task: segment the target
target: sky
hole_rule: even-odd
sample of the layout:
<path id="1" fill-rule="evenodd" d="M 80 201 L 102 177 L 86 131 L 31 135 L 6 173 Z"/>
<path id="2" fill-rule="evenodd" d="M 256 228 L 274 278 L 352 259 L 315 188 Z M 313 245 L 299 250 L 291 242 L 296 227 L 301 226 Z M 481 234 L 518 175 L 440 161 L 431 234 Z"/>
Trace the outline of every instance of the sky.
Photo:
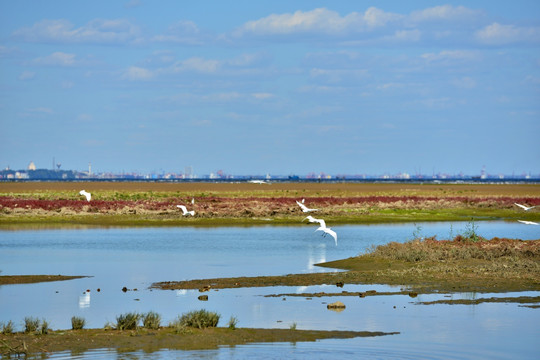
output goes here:
<path id="1" fill-rule="evenodd" d="M 0 1 L 0 168 L 26 169 L 31 161 L 39 168 L 53 168 L 53 159 L 63 169 L 86 170 L 91 162 L 93 172 L 182 172 L 189 165 L 198 176 L 221 170 L 229 174 L 380 174 L 479 174 L 484 167 L 487 174 L 540 174 L 540 1 L 351 1 L 181 1 L 167 0 Z"/>

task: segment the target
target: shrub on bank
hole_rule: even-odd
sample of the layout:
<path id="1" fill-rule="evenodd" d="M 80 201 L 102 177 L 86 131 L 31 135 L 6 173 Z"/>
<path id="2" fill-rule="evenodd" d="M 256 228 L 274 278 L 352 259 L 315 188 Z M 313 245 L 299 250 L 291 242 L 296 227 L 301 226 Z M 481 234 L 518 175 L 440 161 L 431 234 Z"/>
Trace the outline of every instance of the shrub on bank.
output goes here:
<path id="1" fill-rule="evenodd" d="M 179 325 L 183 326 L 196 328 L 203 329 L 209 327 L 217 327 L 220 317 L 220 315 L 214 312 L 210 312 L 203 309 L 198 311 L 192 311 L 188 313 L 182 315 L 179 319 Z"/>
<path id="2" fill-rule="evenodd" d="M 151 311 L 147 313 L 142 315 L 142 318 L 143 326 L 148 329 L 159 329 L 161 324 L 161 316 L 155 312 Z"/>
<path id="3" fill-rule="evenodd" d="M 79 317 L 73 316 L 71 319 L 72 329 L 75 330 L 80 330 L 84 328 L 85 324 L 85 319 L 81 317 Z"/>
<path id="4" fill-rule="evenodd" d="M 128 313 L 117 316 L 116 321 L 117 319 L 116 329 L 119 330 L 135 330 L 137 329 L 139 325 L 138 324 L 141 318 L 141 315 L 137 313 L 131 312 L 132 313 Z"/>

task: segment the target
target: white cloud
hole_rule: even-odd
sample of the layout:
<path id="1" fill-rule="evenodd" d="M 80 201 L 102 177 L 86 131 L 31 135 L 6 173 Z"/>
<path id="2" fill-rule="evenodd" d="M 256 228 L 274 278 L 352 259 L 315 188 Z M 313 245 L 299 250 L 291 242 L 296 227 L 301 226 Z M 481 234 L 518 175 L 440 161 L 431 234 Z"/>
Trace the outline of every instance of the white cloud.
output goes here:
<path id="1" fill-rule="evenodd" d="M 425 53 L 421 55 L 421 59 L 422 58 L 429 62 L 444 62 L 446 63 L 458 61 L 474 61 L 479 60 L 480 56 L 478 52 L 469 50 L 445 50 L 438 53 Z"/>
<path id="2" fill-rule="evenodd" d="M 34 24 L 32 27 L 27 27 L 19 29 L 13 32 L 13 36 L 31 42 L 49 42 L 72 43 L 122 43 L 132 41 L 136 39 L 140 32 L 138 27 L 130 23 L 128 20 L 120 19 L 109 20 L 105 19 L 97 19 L 90 21 L 86 25 L 76 28 L 71 22 L 61 19 L 59 20 L 43 20 Z"/>
<path id="3" fill-rule="evenodd" d="M 37 107 L 39 108 L 34 108 L 28 109 L 29 112 L 34 113 L 49 114 L 53 114 L 54 112 L 51 108 L 43 107 Z"/>
<path id="4" fill-rule="evenodd" d="M 171 69 L 175 72 L 187 72 L 192 71 L 202 73 L 214 73 L 218 70 L 220 66 L 220 62 L 217 60 L 208 60 L 198 57 L 194 57 L 175 63 Z"/>
<path id="5" fill-rule="evenodd" d="M 56 52 L 44 57 L 35 58 L 32 62 L 38 65 L 59 66 L 72 66 L 76 64 L 76 55 L 62 52 Z"/>
<path id="6" fill-rule="evenodd" d="M 259 100 L 262 100 L 272 98 L 274 97 L 274 94 L 268 93 L 254 93 L 250 95 L 254 96 L 253 97 Z"/>
<path id="7" fill-rule="evenodd" d="M 161 35 L 157 35 L 152 38 L 152 41 L 159 42 L 167 42 L 191 45 L 198 45 L 203 44 L 206 37 L 200 30 L 194 22 L 185 20 L 182 20 L 175 23 L 169 27 L 166 34 Z"/>
<path id="8" fill-rule="evenodd" d="M 446 20 L 447 21 L 461 21 L 465 19 L 474 19 L 479 16 L 483 12 L 476 10 L 470 9 L 463 6 L 459 6 L 455 7 L 451 5 L 442 5 L 429 8 L 423 10 L 415 11 L 410 14 L 409 19 L 413 22 L 436 21 Z"/>
<path id="9" fill-rule="evenodd" d="M 127 69 L 123 75 L 123 78 L 128 80 L 135 81 L 143 80 L 143 81 L 147 80 L 151 80 L 154 76 L 153 72 L 147 69 L 139 67 L 133 66 L 132 66 Z"/>
<path id="10" fill-rule="evenodd" d="M 370 30 L 374 28 L 384 26 L 390 22 L 401 19 L 403 16 L 398 14 L 385 12 L 373 7 L 371 7 L 363 13 L 352 12 L 344 16 L 340 16 L 337 12 L 323 8 L 319 8 L 309 11 L 296 11 L 295 13 L 273 14 L 263 18 L 245 23 L 236 33 L 236 35 L 252 34 L 255 35 L 284 35 L 298 33 L 309 33 L 335 35 L 360 32 Z"/>
<path id="11" fill-rule="evenodd" d="M 35 76 L 35 72 L 27 71 L 23 71 L 19 76 L 19 80 L 29 80 L 34 78 Z"/>
<path id="12" fill-rule="evenodd" d="M 365 77 L 369 74 L 368 70 L 362 69 L 328 69 L 314 68 L 310 70 L 310 75 L 312 78 L 319 79 L 326 81 L 330 83 L 336 83 L 344 81 L 357 80 Z"/>
<path id="13" fill-rule="evenodd" d="M 493 23 L 477 31 L 475 34 L 476 39 L 485 44 L 494 45 L 500 45 L 516 43 L 540 43 L 540 27 L 519 27 L 512 25 L 504 25 L 497 23 Z"/>

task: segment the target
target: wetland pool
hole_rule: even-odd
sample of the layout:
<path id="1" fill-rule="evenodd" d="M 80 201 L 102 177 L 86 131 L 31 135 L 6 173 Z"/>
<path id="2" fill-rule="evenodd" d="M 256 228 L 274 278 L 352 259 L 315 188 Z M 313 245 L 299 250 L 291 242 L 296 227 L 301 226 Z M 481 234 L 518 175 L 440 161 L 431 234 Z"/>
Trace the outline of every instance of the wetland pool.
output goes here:
<path id="1" fill-rule="evenodd" d="M 60 282 L 0 286 L 0 322 L 14 321 L 17 330 L 22 330 L 24 317 L 30 316 L 47 319 L 52 329 L 70 329 L 72 316 L 85 317 L 87 328 L 99 328 L 116 321 L 116 316 L 129 312 L 159 312 L 164 325 L 187 311 L 204 309 L 221 314 L 220 326 L 225 326 L 232 315 L 237 318 L 239 327 L 268 328 L 289 328 L 295 323 L 298 329 L 342 330 L 400 332 L 390 336 L 298 343 L 254 344 L 201 351 L 168 351 L 121 353 L 106 348 L 79 354 L 64 352 L 47 355 L 51 358 L 169 359 L 184 357 L 203 359 L 256 358 L 356 358 L 495 359 L 535 358 L 540 350 L 540 310 L 509 303 L 485 303 L 477 305 L 418 305 L 419 301 L 489 297 L 495 294 L 442 294 L 420 295 L 416 298 L 402 295 L 375 296 L 363 298 L 343 296 L 314 298 L 294 297 L 264 297 L 275 293 L 362 291 L 371 290 L 397 292 L 401 288 L 382 285 L 346 285 L 338 290 L 335 286 L 279 287 L 209 290 L 207 302 L 198 300 L 199 290 L 153 290 L 148 287 L 155 282 L 221 277 L 270 275 L 332 271 L 313 264 L 355 256 L 374 245 L 411 240 L 414 233 L 441 239 L 463 233 L 470 224 L 465 222 L 333 226 L 339 237 L 337 247 L 331 238 L 314 233 L 314 225 L 201 228 L 197 227 L 101 228 L 26 230 L 0 230 L 0 269 L 4 275 L 60 274 L 65 275 L 86 275 L 92 277 Z M 505 237 L 529 240 L 540 238 L 540 227 L 523 225 L 515 222 L 476 222 L 476 232 L 485 238 Z M 347 308 L 341 312 L 327 311 L 326 303 L 342 301 Z M 537 292 L 498 294 L 504 296 L 538 296 Z M 123 293 L 123 286 L 131 290 Z"/>

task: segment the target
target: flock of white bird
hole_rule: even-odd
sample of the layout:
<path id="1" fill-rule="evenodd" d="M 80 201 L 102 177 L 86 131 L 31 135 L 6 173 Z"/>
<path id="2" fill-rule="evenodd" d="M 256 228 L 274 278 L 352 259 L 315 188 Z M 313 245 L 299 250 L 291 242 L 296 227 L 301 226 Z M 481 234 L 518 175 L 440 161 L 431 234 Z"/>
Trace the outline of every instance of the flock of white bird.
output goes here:
<path id="1" fill-rule="evenodd" d="M 310 215 L 309 215 L 301 221 L 307 220 L 311 223 L 319 223 L 320 226 L 314 232 L 323 231 L 323 236 L 330 235 L 334 240 L 337 247 L 337 233 L 326 225 L 325 221 L 322 219 L 317 219 Z M 320 209 L 315 209 L 309 208 L 304 204 L 305 198 L 301 202 L 296 199 L 296 202 L 304 213 L 314 212 Z M 189 215 L 194 216 L 196 211 L 192 210 L 188 210 L 185 205 L 176 205 L 182 212 L 183 216 Z M 530 207 L 522 204 L 515 203 L 513 204 L 521 208 L 525 211 L 528 211 L 536 207 L 535 205 Z M 83 189 L 78 194 L 85 196 L 86 200 L 89 201 L 91 200 L 91 194 Z M 518 220 L 518 222 L 529 225 L 540 225 L 540 224 L 535 222 L 523 220 Z M 192 206 L 195 202 L 194 198 L 192 198 L 191 202 Z M 261 181 L 257 183 L 265 183 Z M 257 181 L 256 179 L 251 182 Z"/>

